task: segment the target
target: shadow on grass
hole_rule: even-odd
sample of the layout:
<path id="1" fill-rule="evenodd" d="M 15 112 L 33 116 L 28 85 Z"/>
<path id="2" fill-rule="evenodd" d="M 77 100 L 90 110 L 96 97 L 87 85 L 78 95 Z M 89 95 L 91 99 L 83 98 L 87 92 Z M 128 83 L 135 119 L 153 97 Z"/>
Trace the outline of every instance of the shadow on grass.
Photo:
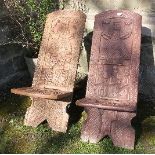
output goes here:
<path id="1" fill-rule="evenodd" d="M 130 153 L 134 153 L 134 151 L 133 150 L 123 149 L 125 148 L 115 147 L 112 142 L 112 141 L 109 137 L 105 137 L 100 143 L 100 146 L 102 149 L 101 153 L 116 154 L 123 154 Z"/>
<path id="2" fill-rule="evenodd" d="M 68 113 L 70 117 L 69 118 L 69 129 L 72 125 L 73 124 L 77 123 L 80 120 L 81 116 L 82 111 L 83 113 L 84 108 L 82 107 L 76 106 L 75 102 L 80 99 L 84 98 L 85 97 L 86 89 L 87 78 L 86 76 L 83 80 L 79 81 L 77 85 L 78 87 L 77 86 L 74 90 L 73 98 L 72 102 L 67 109 L 67 113 Z"/>
<path id="3" fill-rule="evenodd" d="M 5 116 L 3 117 L 11 115 L 18 116 L 22 116 L 26 111 L 27 107 L 31 106 L 30 105 L 30 98 L 23 96 L 16 95 L 12 94 L 8 94 L 4 96 L 1 96 L 0 99 L 0 112 L 1 116 Z"/>
<path id="4" fill-rule="evenodd" d="M 71 143 L 75 143 L 73 142 L 80 137 L 80 132 L 78 132 L 78 128 L 75 126 L 73 127 L 72 125 L 72 129 L 69 129 L 71 130 L 67 132 L 69 133 L 61 133 L 53 132 L 53 135 L 52 136 L 46 144 L 40 148 L 40 150 L 36 153 L 65 153 L 64 149 Z"/>
<path id="5" fill-rule="evenodd" d="M 134 127 L 136 132 L 136 136 L 135 145 L 137 145 L 138 141 L 142 134 L 142 123 L 145 119 L 150 117 L 151 116 L 155 116 L 155 104 L 153 102 L 149 101 L 147 101 L 139 100 L 138 105 L 137 116 L 133 119 L 132 123 Z"/>
<path id="6" fill-rule="evenodd" d="M 81 117 L 81 113 L 83 112 L 84 108 L 82 107 L 76 106 L 75 102 L 80 99 L 84 98 L 86 94 L 87 81 L 88 77 L 86 75 L 85 78 L 78 81 L 76 84 L 77 88 L 76 86 L 74 90 L 73 100 L 68 109 L 67 110 L 67 111 L 70 116 L 69 121 L 69 128 L 74 124 L 78 122 Z M 92 40 L 93 32 L 91 32 L 87 34 L 84 38 L 84 45 L 87 56 L 88 65 L 89 67 L 90 58 L 90 54 L 91 50 Z"/>
<path id="7" fill-rule="evenodd" d="M 147 118 L 155 115 L 155 104 L 153 103 L 154 97 L 155 99 L 155 94 L 151 93 L 154 88 L 155 87 L 151 84 L 152 80 L 151 77 L 151 72 L 148 76 L 148 68 L 150 72 L 153 70 L 151 69 L 155 70 L 154 63 L 153 48 L 151 31 L 150 29 L 146 27 L 142 27 L 141 47 L 140 60 L 140 70 L 139 87 L 139 91 L 137 109 L 137 116 L 132 121 L 132 123 L 135 129 L 136 133 L 136 139 L 135 143 L 137 146 L 138 141 L 142 134 L 142 122 Z M 147 35 L 144 34 L 148 33 L 147 34 Z"/>

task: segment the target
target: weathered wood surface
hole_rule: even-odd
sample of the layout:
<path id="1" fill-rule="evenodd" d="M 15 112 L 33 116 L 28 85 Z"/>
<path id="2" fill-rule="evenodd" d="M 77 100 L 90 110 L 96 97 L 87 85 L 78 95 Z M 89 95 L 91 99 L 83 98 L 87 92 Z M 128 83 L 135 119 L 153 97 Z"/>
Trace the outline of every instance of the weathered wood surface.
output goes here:
<path id="1" fill-rule="evenodd" d="M 84 29 L 86 17 L 85 14 L 80 11 L 59 10 L 49 14 L 47 17 L 43 36 L 38 59 L 37 67 L 35 71 L 34 76 L 32 87 L 12 89 L 11 92 L 17 94 L 30 96 L 35 98 L 33 103 L 26 113 L 25 124 L 36 127 L 39 124 L 46 119 L 51 127 L 55 130 L 62 131 L 62 132 L 66 131 L 67 126 L 63 127 L 64 128 L 56 127 L 58 123 L 63 124 L 64 119 L 66 118 L 65 122 L 68 122 L 68 117 L 66 112 L 65 117 L 59 113 L 53 111 L 59 110 L 64 112 L 64 107 L 72 101 L 72 95 L 76 73 L 80 50 Z M 63 98 L 68 97 L 71 99 L 67 103 L 63 102 Z M 57 123 L 52 124 L 52 120 L 56 114 L 59 119 L 53 120 Z M 59 108 L 54 107 L 58 107 L 53 104 L 61 104 L 65 106 L 58 106 Z M 60 100 L 58 101 L 47 101 L 46 99 Z M 48 108 L 49 102 L 51 104 L 49 110 Z M 40 108 L 42 112 L 37 113 Z M 44 102 L 41 105 L 40 102 Z M 46 112 L 50 110 L 50 112 Z"/>
<path id="2" fill-rule="evenodd" d="M 65 97 L 72 96 L 73 92 L 67 92 L 56 89 L 54 89 L 42 88 L 42 89 L 34 87 L 22 87 L 24 88 L 13 89 L 13 91 L 11 91 L 15 94 L 18 94 L 32 97 L 39 98 L 51 99 L 55 100 L 62 99 Z"/>
<path id="3" fill-rule="evenodd" d="M 34 98 L 33 97 L 32 104 L 27 110 L 24 121 L 24 125 L 29 126 L 36 127 L 42 122 L 46 119 L 49 125 L 52 129 L 52 130 L 62 132 L 66 132 L 68 124 L 69 116 L 66 112 L 66 108 L 69 103 L 69 101 L 58 101 L 45 99 L 39 98 Z"/>
<path id="4" fill-rule="evenodd" d="M 77 65 L 80 52 L 80 47 L 82 39 L 84 27 L 85 19 L 86 18 L 84 14 L 79 11 L 74 12 L 72 11 L 66 11 L 62 10 L 64 11 L 57 11 L 52 13 L 47 16 L 45 27 L 39 54 L 37 67 L 35 71 L 32 87 L 34 88 L 43 89 L 45 88 L 53 90 L 53 89 L 57 89 L 62 91 L 71 92 L 73 91 L 75 78 L 76 74 Z M 29 87 L 28 90 L 25 92 L 29 92 Z M 12 92 L 14 92 L 14 89 L 12 89 Z"/>
<path id="5" fill-rule="evenodd" d="M 141 29 L 141 16 L 133 12 L 125 10 L 111 10 L 109 11 L 103 12 L 95 16 L 95 19 L 92 45 L 88 79 L 87 86 L 86 98 L 76 102 L 77 105 L 85 107 L 88 117 L 83 128 L 82 133 L 82 139 L 85 141 L 96 142 L 103 138 L 105 135 L 109 135 L 112 139 L 115 145 L 124 147 L 129 148 L 133 148 L 134 144 L 134 132 L 131 126 L 130 122 L 133 117 L 136 110 L 137 99 L 138 91 L 138 80 L 140 57 Z M 129 142 L 127 142 L 124 135 L 128 137 Z M 99 124 L 98 130 L 95 129 Z M 102 125 L 103 125 L 105 129 L 102 129 Z M 108 115 L 109 112 L 112 115 Z M 105 132 L 108 130 L 110 132 Z M 108 113 L 106 112 L 108 109 Z M 123 117 L 124 119 L 120 119 Z"/>

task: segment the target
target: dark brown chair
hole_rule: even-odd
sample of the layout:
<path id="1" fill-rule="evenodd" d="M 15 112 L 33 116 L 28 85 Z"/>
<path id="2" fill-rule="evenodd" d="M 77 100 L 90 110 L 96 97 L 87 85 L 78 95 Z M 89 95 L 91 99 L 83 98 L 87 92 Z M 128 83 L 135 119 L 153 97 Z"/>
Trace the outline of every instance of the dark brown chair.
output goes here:
<path id="1" fill-rule="evenodd" d="M 31 107 L 27 111 L 25 117 L 24 124 L 26 125 L 35 127 L 45 120 L 47 120 L 50 127 L 54 130 L 58 131 L 65 132 L 67 128 L 68 118 L 69 117 L 66 111 L 66 106 L 72 101 L 72 97 L 78 61 L 83 34 L 85 23 L 86 17 L 84 13 L 77 11 L 62 10 L 60 11 L 56 11 L 52 13 L 48 14 L 46 22 L 43 36 L 39 54 L 38 59 L 37 67 L 34 74 L 33 82 L 32 87 L 20 88 L 15 89 L 11 89 L 11 92 L 17 94 L 24 95 L 32 97 L 32 103 Z"/>
<path id="2" fill-rule="evenodd" d="M 141 17 L 139 14 L 125 10 L 109 10 L 101 13 L 95 16 L 95 21 L 92 44 L 88 79 L 87 86 L 86 98 L 77 101 L 76 104 L 84 107 L 87 114 L 87 118 L 83 125 L 81 137 L 83 141 L 88 141 L 94 143 L 99 141 L 107 135 L 111 138 L 115 146 L 117 146 L 132 149 L 134 148 L 135 132 L 131 125 L 131 120 L 136 114 L 136 109 L 138 90 L 138 79 L 139 69 L 140 55 L 141 33 Z"/>

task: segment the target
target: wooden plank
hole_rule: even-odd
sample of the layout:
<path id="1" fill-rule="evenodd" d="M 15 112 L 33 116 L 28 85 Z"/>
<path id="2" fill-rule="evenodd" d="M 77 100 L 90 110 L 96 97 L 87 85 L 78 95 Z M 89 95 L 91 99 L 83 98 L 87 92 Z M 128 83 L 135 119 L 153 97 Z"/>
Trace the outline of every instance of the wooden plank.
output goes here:
<path id="1" fill-rule="evenodd" d="M 28 96 L 36 98 L 43 98 L 48 99 L 59 100 L 67 97 L 72 96 L 73 93 L 71 92 L 65 92 L 60 90 L 52 89 L 43 88 L 45 89 L 39 89 L 31 87 L 24 87 L 26 88 L 22 88 L 12 89 L 11 91 L 12 93 L 21 95 Z"/>

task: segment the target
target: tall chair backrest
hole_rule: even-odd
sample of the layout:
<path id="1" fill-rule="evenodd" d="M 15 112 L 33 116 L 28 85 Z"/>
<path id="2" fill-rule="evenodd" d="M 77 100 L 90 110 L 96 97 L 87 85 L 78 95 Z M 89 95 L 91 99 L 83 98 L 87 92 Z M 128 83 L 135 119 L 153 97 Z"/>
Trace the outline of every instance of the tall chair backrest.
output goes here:
<path id="1" fill-rule="evenodd" d="M 138 80 L 140 57 L 141 31 L 141 16 L 136 13 L 125 10 L 118 11 L 112 10 L 114 11 L 106 11 L 99 14 L 95 16 L 95 22 L 93 36 L 90 62 L 86 96 L 88 98 L 95 98 L 99 100 L 101 105 L 104 104 L 116 106 L 130 106 L 134 108 L 136 107 L 138 90 Z M 101 101 L 107 101 L 106 103 Z"/>
<path id="2" fill-rule="evenodd" d="M 85 14 L 80 11 L 76 11 L 62 10 L 61 11 L 57 11 L 52 13 L 48 15 L 46 22 L 43 36 L 39 54 L 37 67 L 34 76 L 33 83 L 32 87 L 59 89 L 59 90 L 71 92 L 73 90 L 76 73 L 77 66 L 82 38 L 84 27 L 85 20 L 86 18 Z"/>

